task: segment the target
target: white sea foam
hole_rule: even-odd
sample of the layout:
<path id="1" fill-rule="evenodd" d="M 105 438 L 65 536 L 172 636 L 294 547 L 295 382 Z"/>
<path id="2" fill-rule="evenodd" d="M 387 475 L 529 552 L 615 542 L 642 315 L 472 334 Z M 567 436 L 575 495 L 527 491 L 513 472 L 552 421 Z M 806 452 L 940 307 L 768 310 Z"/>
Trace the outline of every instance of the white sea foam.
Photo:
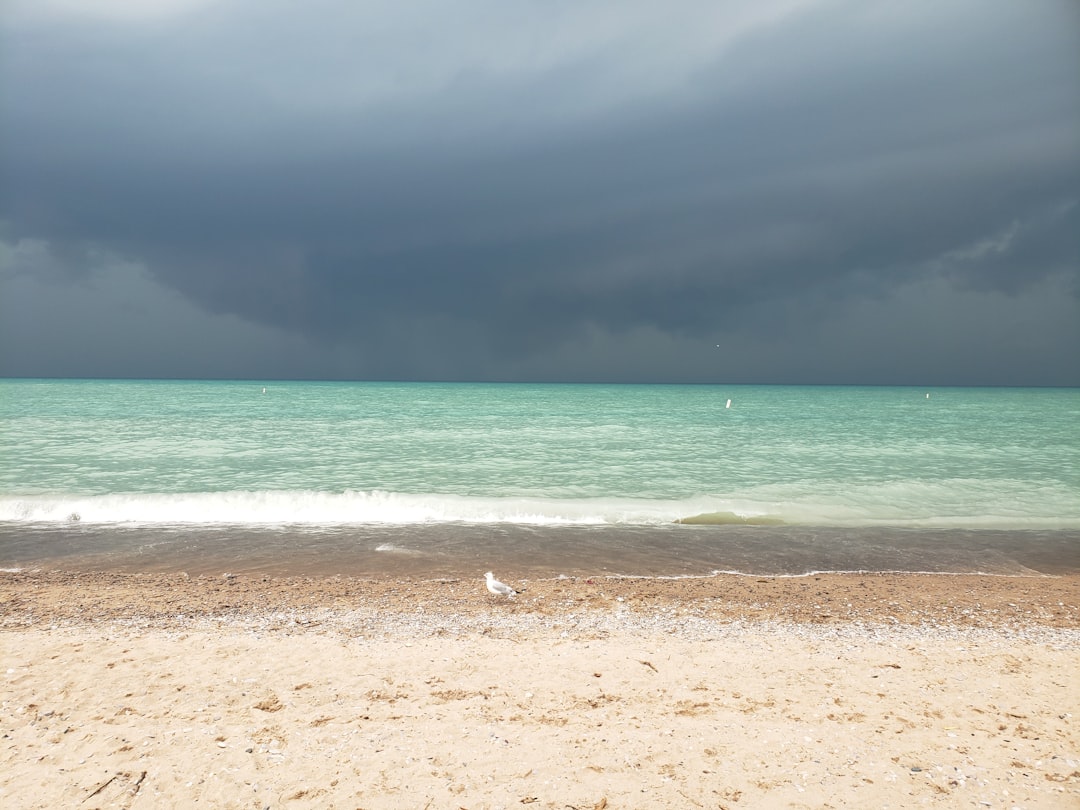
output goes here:
<path id="1" fill-rule="evenodd" d="M 405 494 L 374 490 L 341 492 L 283 491 L 167 494 L 134 493 L 87 496 L 0 496 L 0 522 L 63 525 L 193 525 L 312 526 L 436 524 L 440 523 L 509 524 L 528 526 L 643 526 L 679 523 L 714 526 L 741 525 L 895 526 L 917 528 L 964 528 L 1067 529 L 1080 527 L 1080 516 L 1042 517 L 1036 508 L 1025 510 L 1015 507 L 994 509 L 990 503 L 978 514 L 953 513 L 924 499 L 919 505 L 902 500 L 859 498 L 857 505 L 835 498 L 817 501 L 777 498 L 771 501 L 706 496 L 675 500 L 612 498 L 475 497 L 439 494 Z"/>
<path id="2" fill-rule="evenodd" d="M 532 498 L 487 498 L 450 495 L 412 495 L 380 491 L 331 493 L 304 491 L 247 492 L 172 494 L 119 494 L 95 496 L 60 496 L 0 497 L 0 521 L 39 523 L 124 524 L 222 524 L 285 525 L 414 524 L 451 522 L 544 525 L 656 524 L 673 522 L 681 512 L 674 503 L 610 499 L 571 500 Z"/>
<path id="3" fill-rule="evenodd" d="M 421 556 L 422 552 L 395 544 L 391 543 L 382 543 L 375 546 L 375 551 L 378 552 L 406 556 Z"/>

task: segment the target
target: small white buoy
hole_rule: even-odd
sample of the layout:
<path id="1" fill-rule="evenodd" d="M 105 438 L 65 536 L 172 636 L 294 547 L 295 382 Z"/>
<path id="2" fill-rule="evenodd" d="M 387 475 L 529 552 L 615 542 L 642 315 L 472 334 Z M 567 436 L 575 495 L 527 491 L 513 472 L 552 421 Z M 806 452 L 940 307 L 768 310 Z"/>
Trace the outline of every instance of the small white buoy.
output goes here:
<path id="1" fill-rule="evenodd" d="M 930 399 L 930 393 L 926 393 L 926 399 Z"/>
<path id="2" fill-rule="evenodd" d="M 262 394 L 264 394 L 266 393 L 266 389 L 264 386 L 262 389 Z"/>
<path id="3" fill-rule="evenodd" d="M 729 398 L 726 402 L 726 406 L 725 407 L 729 409 L 731 406 L 731 402 L 733 401 Z"/>

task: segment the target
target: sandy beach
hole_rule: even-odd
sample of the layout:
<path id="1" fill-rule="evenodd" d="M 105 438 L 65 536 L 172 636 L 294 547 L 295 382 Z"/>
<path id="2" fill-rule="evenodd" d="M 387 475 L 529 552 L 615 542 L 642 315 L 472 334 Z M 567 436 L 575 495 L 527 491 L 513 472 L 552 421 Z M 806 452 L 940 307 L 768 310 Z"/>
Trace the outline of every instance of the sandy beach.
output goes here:
<path id="1" fill-rule="evenodd" d="M 28 571 L 0 573 L 0 648 L 4 681 L 0 715 L 0 805 L 6 808 L 328 808 L 959 807 L 1080 808 L 1080 577 L 829 575 L 794 578 L 716 577 L 680 580 L 593 578 L 514 580 L 511 572 L 495 572 L 524 591 L 512 601 L 488 595 L 482 577 L 430 580 L 154 575 Z"/>

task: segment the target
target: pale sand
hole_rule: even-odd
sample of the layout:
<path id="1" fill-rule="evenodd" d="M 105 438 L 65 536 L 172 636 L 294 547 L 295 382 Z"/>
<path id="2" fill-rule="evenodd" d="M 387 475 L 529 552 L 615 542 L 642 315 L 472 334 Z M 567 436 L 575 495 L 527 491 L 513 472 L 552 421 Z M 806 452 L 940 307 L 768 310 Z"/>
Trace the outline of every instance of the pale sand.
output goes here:
<path id="1" fill-rule="evenodd" d="M 429 582 L 0 573 L 0 651 L 4 679 L 0 711 L 0 808 L 495 808 L 1021 807 L 1080 807 L 1080 578 L 833 576 L 782 580 L 727 577 L 681 581 L 587 579 L 520 582 L 509 571 L 496 574 L 526 591 L 513 601 L 487 595 L 483 579 Z"/>

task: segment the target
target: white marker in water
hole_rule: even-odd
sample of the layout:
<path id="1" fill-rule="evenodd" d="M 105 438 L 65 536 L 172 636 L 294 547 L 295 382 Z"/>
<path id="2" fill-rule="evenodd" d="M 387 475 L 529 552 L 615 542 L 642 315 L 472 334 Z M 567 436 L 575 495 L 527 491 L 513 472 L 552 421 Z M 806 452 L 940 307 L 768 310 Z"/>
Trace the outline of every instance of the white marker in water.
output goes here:
<path id="1" fill-rule="evenodd" d="M 731 402 L 733 401 L 729 398 L 726 402 L 726 406 L 725 407 L 729 409 L 731 406 Z"/>

